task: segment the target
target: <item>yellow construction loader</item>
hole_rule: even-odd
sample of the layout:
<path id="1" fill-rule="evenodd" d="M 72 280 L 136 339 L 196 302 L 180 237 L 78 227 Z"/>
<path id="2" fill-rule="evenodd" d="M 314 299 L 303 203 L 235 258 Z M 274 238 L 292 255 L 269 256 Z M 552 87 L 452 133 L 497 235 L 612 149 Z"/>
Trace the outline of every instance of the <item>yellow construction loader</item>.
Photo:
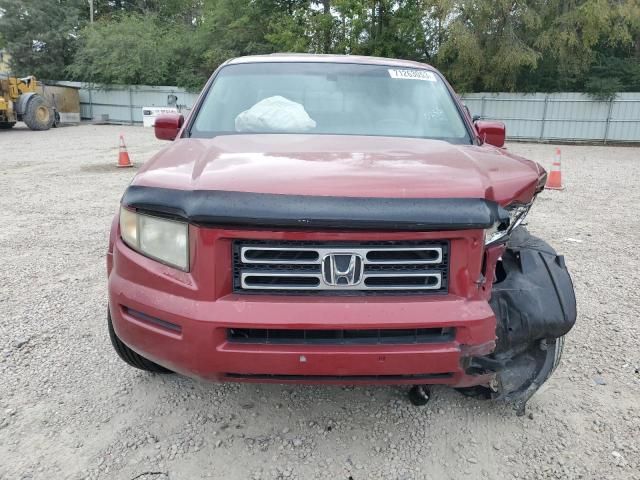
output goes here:
<path id="1" fill-rule="evenodd" d="M 8 129 L 13 127 L 17 121 L 22 121 L 32 130 L 47 130 L 53 125 L 55 118 L 54 110 L 36 90 L 37 84 L 36 78 L 32 75 L 21 79 L 0 73 L 0 129 Z"/>

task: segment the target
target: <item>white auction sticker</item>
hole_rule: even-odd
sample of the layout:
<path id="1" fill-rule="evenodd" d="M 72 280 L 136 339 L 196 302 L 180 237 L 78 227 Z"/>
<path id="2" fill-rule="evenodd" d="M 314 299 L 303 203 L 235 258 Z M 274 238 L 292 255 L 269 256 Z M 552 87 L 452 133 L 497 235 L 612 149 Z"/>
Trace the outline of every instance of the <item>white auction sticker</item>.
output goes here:
<path id="1" fill-rule="evenodd" d="M 397 79 L 401 79 L 420 80 L 425 81 L 436 82 L 437 78 L 433 72 L 425 70 L 413 69 L 388 69 L 389 74 L 391 78 Z"/>

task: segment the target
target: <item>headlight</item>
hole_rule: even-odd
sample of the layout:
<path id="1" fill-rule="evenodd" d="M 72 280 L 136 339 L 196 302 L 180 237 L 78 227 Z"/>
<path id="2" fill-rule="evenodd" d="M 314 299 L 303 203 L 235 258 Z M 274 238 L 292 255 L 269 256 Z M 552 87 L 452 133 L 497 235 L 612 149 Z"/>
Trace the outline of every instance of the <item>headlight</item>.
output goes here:
<path id="1" fill-rule="evenodd" d="M 149 257 L 171 266 L 187 271 L 189 270 L 188 224 L 163 218 L 136 213 L 121 206 L 120 213 L 120 230 L 123 241 L 133 249 Z"/>
<path id="2" fill-rule="evenodd" d="M 513 230 L 522 223 L 528 212 L 533 202 L 526 204 L 511 204 L 505 208 L 509 214 L 510 220 L 508 226 L 503 222 L 498 222 L 490 228 L 485 230 L 485 246 L 494 244 L 508 237 Z"/>

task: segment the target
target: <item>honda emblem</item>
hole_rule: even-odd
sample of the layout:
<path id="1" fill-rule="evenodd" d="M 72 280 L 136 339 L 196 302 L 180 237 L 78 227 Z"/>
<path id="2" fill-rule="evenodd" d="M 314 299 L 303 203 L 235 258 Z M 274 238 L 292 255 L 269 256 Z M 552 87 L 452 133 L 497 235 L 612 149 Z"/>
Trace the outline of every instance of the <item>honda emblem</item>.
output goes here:
<path id="1" fill-rule="evenodd" d="M 322 276 L 325 284 L 329 286 L 352 287 L 359 285 L 363 277 L 363 260 L 360 255 L 352 253 L 331 253 L 324 256 L 322 263 Z"/>

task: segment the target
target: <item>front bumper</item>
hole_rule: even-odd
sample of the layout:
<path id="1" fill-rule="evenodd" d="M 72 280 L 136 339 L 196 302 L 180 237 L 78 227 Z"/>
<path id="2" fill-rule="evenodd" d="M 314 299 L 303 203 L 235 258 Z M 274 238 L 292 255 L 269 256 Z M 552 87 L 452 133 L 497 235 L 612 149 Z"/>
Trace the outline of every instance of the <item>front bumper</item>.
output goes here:
<path id="1" fill-rule="evenodd" d="M 230 270 L 222 259 L 230 258 L 230 244 L 222 239 L 235 235 L 229 232 L 218 232 L 213 239 L 200 232 L 195 241 L 192 273 L 178 272 L 142 256 L 129 248 L 114 234 L 108 258 L 109 282 L 109 305 L 115 332 L 124 343 L 141 355 L 169 369 L 188 376 L 218 381 L 247 381 L 289 383 L 378 384 L 446 384 L 458 387 L 488 384 L 489 376 L 466 374 L 471 357 L 487 355 L 495 348 L 496 319 L 484 293 L 475 284 L 476 294 L 452 283 L 449 295 L 426 297 L 408 296 L 362 297 L 326 297 L 234 294 L 228 287 Z M 315 329 L 375 329 L 454 328 L 454 338 L 442 343 L 375 345 L 286 344 L 270 345 L 232 342 L 226 337 L 229 328 Z M 471 248 L 476 255 L 459 255 L 451 273 L 456 282 L 468 284 L 468 278 L 479 275 L 481 266 L 481 232 L 466 232 L 452 242 L 453 248 Z M 205 264 L 216 265 L 215 271 L 204 271 Z"/>

